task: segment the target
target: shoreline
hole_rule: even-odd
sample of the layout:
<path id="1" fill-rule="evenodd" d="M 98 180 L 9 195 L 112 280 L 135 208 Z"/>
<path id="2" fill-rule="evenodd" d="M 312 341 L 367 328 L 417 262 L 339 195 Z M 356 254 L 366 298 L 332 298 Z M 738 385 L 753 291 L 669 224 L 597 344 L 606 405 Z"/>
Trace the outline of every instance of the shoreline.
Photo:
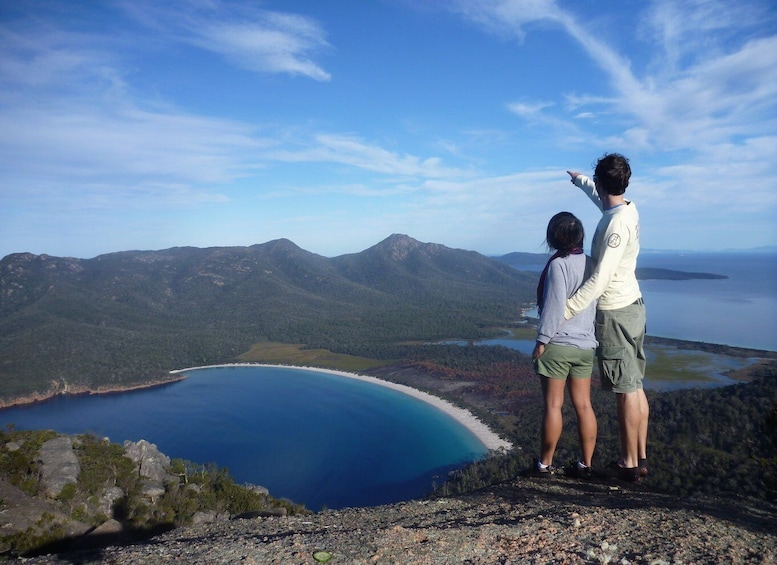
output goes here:
<path id="1" fill-rule="evenodd" d="M 181 376 L 164 380 L 139 383 L 131 385 L 113 387 L 107 386 L 99 386 L 94 389 L 82 387 L 67 387 L 62 389 L 58 389 L 45 393 L 38 393 L 27 396 L 16 398 L 11 401 L 0 400 L 0 410 L 17 407 L 26 406 L 53 399 L 59 396 L 81 396 L 100 395 L 117 394 L 156 387 L 174 383 L 186 379 L 185 374 Z"/>
<path id="2" fill-rule="evenodd" d="M 171 374 L 184 374 L 189 371 L 212 368 L 257 367 L 285 369 L 299 369 L 314 372 L 319 372 L 362 381 L 392 389 L 422 401 L 443 412 L 472 433 L 489 451 L 504 450 L 509 451 L 513 449 L 513 445 L 508 441 L 501 438 L 473 414 L 466 409 L 456 406 L 448 401 L 428 393 L 405 385 L 394 383 L 369 376 L 337 370 L 304 366 L 255 363 L 226 363 L 220 364 L 187 368 L 170 371 Z"/>

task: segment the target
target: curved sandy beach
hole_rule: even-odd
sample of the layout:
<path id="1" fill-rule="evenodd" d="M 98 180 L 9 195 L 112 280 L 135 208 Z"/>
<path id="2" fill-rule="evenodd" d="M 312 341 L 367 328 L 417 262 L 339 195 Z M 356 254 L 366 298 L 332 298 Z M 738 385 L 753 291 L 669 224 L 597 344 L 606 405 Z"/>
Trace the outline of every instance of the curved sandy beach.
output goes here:
<path id="1" fill-rule="evenodd" d="M 285 369 L 301 369 L 309 371 L 325 373 L 363 381 L 393 389 L 418 399 L 433 406 L 447 414 L 467 429 L 489 450 L 496 450 L 500 449 L 509 450 L 513 447 L 511 443 L 501 438 L 471 413 L 467 410 L 454 405 L 443 399 L 411 387 L 386 381 L 373 377 L 347 372 L 314 367 L 269 364 L 251 363 L 231 363 L 188 368 L 170 371 L 173 374 L 180 374 L 200 369 L 223 367 L 261 367 Z"/>

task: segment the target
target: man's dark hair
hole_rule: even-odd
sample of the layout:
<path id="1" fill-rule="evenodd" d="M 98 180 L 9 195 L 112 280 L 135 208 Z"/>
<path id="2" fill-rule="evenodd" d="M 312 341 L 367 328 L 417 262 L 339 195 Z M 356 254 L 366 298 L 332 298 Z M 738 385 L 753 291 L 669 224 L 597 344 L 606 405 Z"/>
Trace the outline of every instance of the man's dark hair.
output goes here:
<path id="1" fill-rule="evenodd" d="M 551 218 L 548 224 L 546 234 L 546 239 L 548 246 L 560 252 L 564 256 L 568 255 L 576 248 L 582 248 L 585 235 L 582 222 L 570 212 L 560 212 Z"/>
<path id="2" fill-rule="evenodd" d="M 594 179 L 609 195 L 622 195 L 628 186 L 631 175 L 631 170 L 629 164 L 629 160 L 623 155 L 616 153 L 606 154 L 599 159 L 595 167 L 594 174 Z"/>

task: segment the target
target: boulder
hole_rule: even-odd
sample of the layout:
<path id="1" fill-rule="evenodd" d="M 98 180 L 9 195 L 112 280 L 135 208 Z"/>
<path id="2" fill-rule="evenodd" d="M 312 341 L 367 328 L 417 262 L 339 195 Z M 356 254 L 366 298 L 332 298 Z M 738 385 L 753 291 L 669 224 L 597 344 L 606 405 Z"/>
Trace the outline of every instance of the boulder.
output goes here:
<path id="1" fill-rule="evenodd" d="M 10 452 L 14 452 L 19 450 L 21 448 L 20 444 L 19 444 L 15 442 L 9 442 L 5 444 L 5 446 L 6 450 Z"/>
<path id="2" fill-rule="evenodd" d="M 111 519 L 113 516 L 115 502 L 125 496 L 124 490 L 117 486 L 110 486 L 104 490 L 99 499 L 98 506 L 98 511 Z"/>
<path id="3" fill-rule="evenodd" d="M 214 511 L 196 511 L 192 517 L 191 521 L 191 525 L 194 526 L 215 522 L 217 518 L 217 513 Z"/>
<path id="4" fill-rule="evenodd" d="M 156 483 L 162 484 L 167 476 L 167 471 L 171 462 L 170 458 L 158 450 L 157 446 L 145 440 L 141 440 L 137 442 L 124 441 L 125 454 L 138 465 L 140 475 Z"/>
<path id="5" fill-rule="evenodd" d="M 51 499 L 58 496 L 67 484 L 76 484 L 80 468 L 79 461 L 73 449 L 71 438 L 62 436 L 47 441 L 42 445 L 38 453 L 38 458 L 44 491 Z"/>
<path id="6" fill-rule="evenodd" d="M 165 488 L 160 484 L 152 481 L 148 481 L 143 484 L 142 492 L 143 496 L 153 500 L 165 494 Z"/>
<path id="7" fill-rule="evenodd" d="M 170 478 L 168 471 L 171 461 L 169 457 L 158 450 L 157 446 L 145 440 L 134 442 L 128 441 L 124 442 L 125 453 L 138 467 L 139 475 L 145 479 L 143 486 L 143 495 L 153 501 L 165 493 L 164 482 Z"/>
<path id="8" fill-rule="evenodd" d="M 248 483 L 245 483 L 243 487 L 257 494 L 264 495 L 269 495 L 269 490 L 265 487 Z"/>
<path id="9" fill-rule="evenodd" d="M 118 521 L 114 519 L 110 519 L 93 529 L 89 534 L 93 536 L 116 534 L 122 533 L 124 529 L 123 525 Z"/>

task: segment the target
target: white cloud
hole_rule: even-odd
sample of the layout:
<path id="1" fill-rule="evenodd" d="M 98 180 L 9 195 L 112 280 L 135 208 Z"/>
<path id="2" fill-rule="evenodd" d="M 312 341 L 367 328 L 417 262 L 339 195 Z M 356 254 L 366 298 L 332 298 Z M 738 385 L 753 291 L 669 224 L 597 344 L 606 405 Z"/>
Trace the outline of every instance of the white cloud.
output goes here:
<path id="1" fill-rule="evenodd" d="M 0 113 L 0 130 L 13 133 L 0 137 L 0 162 L 6 172 L 41 179 L 59 179 L 60 183 L 71 184 L 103 178 L 112 178 L 117 184 L 126 186 L 151 179 L 164 179 L 195 184 L 222 183 L 245 175 L 249 167 L 247 155 L 263 144 L 247 126 L 225 120 L 178 114 L 146 111 L 131 107 L 112 108 L 65 106 L 61 105 L 45 106 L 32 105 L 26 107 L 18 106 L 13 114 Z"/>
<path id="2" fill-rule="evenodd" d="M 307 77 L 319 81 L 329 81 L 332 77 L 314 59 L 330 49 L 324 30 L 314 19 L 296 14 L 259 9 L 247 4 L 237 4 L 215 0 L 211 2 L 178 2 L 160 4 L 156 2 L 134 2 L 125 4 L 127 11 L 135 15 L 140 22 L 167 33 L 170 41 L 190 44 L 204 50 L 219 54 L 236 65 L 246 70 L 267 73 L 282 73 Z"/>
<path id="3" fill-rule="evenodd" d="M 314 62 L 312 57 L 329 46 L 324 37 L 323 31 L 312 21 L 298 16 L 273 13 L 267 13 L 258 21 L 249 23 L 237 22 L 221 22 L 211 23 L 206 20 L 200 20 L 192 30 L 191 42 L 202 48 L 222 54 L 243 68 L 254 71 L 300 75 L 320 81 L 327 81 L 331 79 L 331 75 Z"/>
<path id="4" fill-rule="evenodd" d="M 480 0 L 476 2 L 469 0 L 457 0 L 449 3 L 443 2 L 443 6 L 458 13 L 465 18 L 488 30 L 502 35 L 520 38 L 525 36 L 524 26 L 543 20 L 553 21 L 563 16 L 555 0 Z"/>
<path id="5" fill-rule="evenodd" d="M 562 11 L 553 1 L 494 0 L 464 7 L 459 3 L 455 9 L 476 24 L 501 33 L 511 27 L 517 36 L 523 34 L 526 24 L 536 21 L 552 21 L 574 39 L 609 78 L 611 95 L 607 96 L 585 94 L 586 82 L 573 85 L 578 93 L 566 95 L 567 109 L 587 118 L 595 117 L 600 125 L 609 122 L 613 131 L 608 140 L 643 150 L 694 150 L 705 143 L 725 143 L 735 138 L 744 138 L 773 130 L 775 123 L 774 110 L 777 103 L 777 35 L 754 38 L 739 45 L 726 40 L 736 31 L 755 25 L 760 5 L 694 0 L 679 1 L 659 0 L 647 11 L 644 37 L 659 42 L 658 51 L 665 54 L 659 64 L 650 65 L 658 74 L 637 76 L 630 60 L 600 39 L 595 29 L 569 12 Z M 525 118 L 541 118 L 551 123 L 551 102 L 510 104 L 511 111 Z"/>
<path id="6" fill-rule="evenodd" d="M 513 113 L 528 120 L 543 119 L 542 113 L 544 109 L 555 106 L 553 102 L 537 102 L 533 103 L 515 102 L 508 104 L 508 109 Z"/>
<path id="7" fill-rule="evenodd" d="M 366 142 L 354 136 L 335 134 L 317 134 L 308 146 L 299 150 L 285 149 L 269 152 L 268 157 L 274 160 L 289 162 L 324 162 L 347 165 L 362 170 L 403 177 L 441 178 L 469 176 L 471 173 L 458 169 L 446 167 L 438 157 L 419 157 L 414 155 L 400 154 Z"/>
<path id="8" fill-rule="evenodd" d="M 727 0 L 654 0 L 645 11 L 645 16 L 638 31 L 638 36 L 648 43 L 655 53 L 654 70 L 660 74 L 672 73 L 685 66 L 697 63 L 711 57 L 716 57 L 725 51 L 721 46 L 730 39 L 733 31 L 756 27 L 769 16 L 761 5 L 750 2 L 731 2 Z"/>

